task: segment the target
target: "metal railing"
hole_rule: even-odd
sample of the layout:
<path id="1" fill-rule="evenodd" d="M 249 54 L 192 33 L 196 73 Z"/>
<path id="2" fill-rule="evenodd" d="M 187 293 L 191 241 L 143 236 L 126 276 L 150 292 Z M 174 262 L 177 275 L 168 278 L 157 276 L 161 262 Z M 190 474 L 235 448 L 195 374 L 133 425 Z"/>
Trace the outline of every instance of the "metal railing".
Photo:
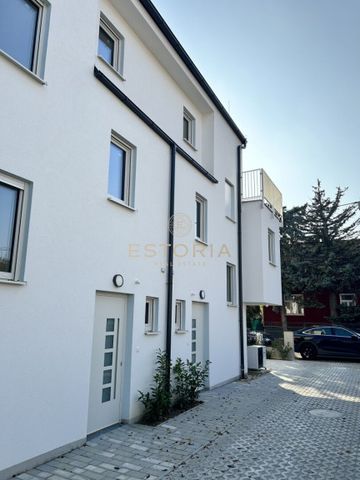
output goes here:
<path id="1" fill-rule="evenodd" d="M 282 219 L 282 194 L 263 169 L 257 169 L 255 170 L 246 171 L 242 173 L 242 201 L 246 202 L 247 201 L 262 200 L 266 206 L 267 206 L 278 216 Z"/>

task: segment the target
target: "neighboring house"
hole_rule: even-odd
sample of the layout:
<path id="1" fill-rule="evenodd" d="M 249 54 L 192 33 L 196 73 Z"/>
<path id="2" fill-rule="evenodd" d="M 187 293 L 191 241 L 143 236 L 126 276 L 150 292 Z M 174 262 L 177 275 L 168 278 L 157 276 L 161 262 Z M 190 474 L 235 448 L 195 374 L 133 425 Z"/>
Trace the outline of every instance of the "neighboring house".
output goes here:
<path id="1" fill-rule="evenodd" d="M 281 219 L 262 192 L 255 198 L 244 197 L 242 226 L 239 204 L 241 152 L 247 141 L 149 0 L 78 0 L 70 4 L 57 0 L 9 0 L 0 3 L 0 82 L 1 86 L 0 177 L 0 376 L 2 383 L 0 406 L 0 478 L 6 478 L 85 442 L 87 435 L 115 423 L 136 421 L 142 413 L 137 391 L 146 391 L 151 384 L 156 350 L 166 348 L 173 358 L 180 356 L 197 362 L 211 360 L 208 383 L 209 389 L 247 373 L 245 319 L 241 303 L 279 303 L 280 275 L 278 228 Z M 239 259 L 241 226 L 243 237 L 243 280 L 239 272 L 241 263 Z"/>
<path id="2" fill-rule="evenodd" d="M 330 311 L 330 301 L 329 294 L 325 293 L 320 293 L 312 297 L 307 297 L 300 293 L 285 296 L 284 303 L 285 312 L 288 330 L 294 330 L 309 326 L 314 326 L 329 323 Z M 349 313 L 351 318 L 351 313 L 354 313 L 352 307 L 360 306 L 360 292 L 353 291 L 341 293 L 337 295 L 337 310 L 343 314 Z M 281 315 L 278 308 L 268 307 L 264 309 L 264 326 L 267 330 L 276 329 L 282 326 Z M 360 325 L 358 321 L 355 326 L 358 328 Z M 347 325 L 353 325 L 352 321 Z"/>

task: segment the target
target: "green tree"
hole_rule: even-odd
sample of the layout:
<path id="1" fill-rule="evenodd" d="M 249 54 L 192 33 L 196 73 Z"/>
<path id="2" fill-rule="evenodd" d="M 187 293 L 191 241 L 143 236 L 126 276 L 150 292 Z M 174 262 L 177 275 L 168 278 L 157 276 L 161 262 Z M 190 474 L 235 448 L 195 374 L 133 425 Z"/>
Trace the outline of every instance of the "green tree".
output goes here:
<path id="1" fill-rule="evenodd" d="M 316 293 L 328 293 L 330 300 L 330 315 L 335 318 L 337 314 L 336 309 L 336 297 L 338 293 L 356 290 L 360 290 L 360 249 L 358 205 L 352 204 L 342 207 L 342 199 L 347 189 L 338 187 L 334 198 L 328 198 L 318 179 L 317 185 L 313 187 L 313 197 L 310 203 L 284 212 L 284 224 L 281 241 L 283 295 L 294 293 L 304 293 L 309 298 L 314 297 Z"/>

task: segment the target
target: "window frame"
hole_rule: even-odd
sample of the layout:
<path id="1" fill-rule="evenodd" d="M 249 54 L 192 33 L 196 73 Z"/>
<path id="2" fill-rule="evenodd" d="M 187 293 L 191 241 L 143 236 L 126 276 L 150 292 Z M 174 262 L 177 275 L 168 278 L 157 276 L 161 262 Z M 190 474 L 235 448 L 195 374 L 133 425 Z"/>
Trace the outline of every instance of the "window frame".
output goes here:
<path id="1" fill-rule="evenodd" d="M 124 62 L 124 45 L 125 41 L 124 37 L 106 16 L 100 11 L 99 29 L 98 36 L 98 47 L 97 56 L 108 65 L 113 69 L 121 76 L 123 76 Z M 100 55 L 99 51 L 100 29 L 101 29 L 112 39 L 114 43 L 113 58 L 113 64 L 109 63 L 104 57 Z"/>
<path id="2" fill-rule="evenodd" d="M 158 308 L 159 299 L 156 297 L 151 297 L 147 296 L 145 300 L 145 316 L 144 320 L 145 328 L 145 334 L 150 335 L 158 332 L 158 316 L 159 306 Z M 146 320 L 148 316 L 148 321 Z M 149 308 L 146 307 L 149 305 Z"/>
<path id="3" fill-rule="evenodd" d="M 235 187 L 233 183 L 231 182 L 226 178 L 225 179 L 225 217 L 234 222 L 235 222 Z M 226 191 L 227 187 L 230 187 L 230 212 L 227 211 L 226 196 Z"/>
<path id="4" fill-rule="evenodd" d="M 175 302 L 175 315 L 174 313 L 175 321 L 175 332 L 185 332 L 185 311 L 186 305 L 184 300 L 180 300 L 178 298 Z"/>
<path id="5" fill-rule="evenodd" d="M 208 239 L 207 230 L 207 199 L 200 195 L 201 194 L 196 193 L 195 196 L 195 239 L 200 242 L 207 243 L 207 237 Z M 200 206 L 200 215 L 198 219 L 198 211 L 197 204 L 201 205 Z M 198 234 L 198 224 L 200 224 L 199 235 Z"/>
<path id="6" fill-rule="evenodd" d="M 354 293 L 340 293 L 339 296 L 339 304 L 343 306 L 350 307 L 356 306 L 356 294 Z M 352 300 L 343 298 L 345 296 L 350 296 L 351 294 L 352 298 Z"/>
<path id="7" fill-rule="evenodd" d="M 185 141 L 193 147 L 195 148 L 196 142 L 196 120 L 195 118 L 186 107 L 183 107 L 183 140 Z M 188 124 L 188 134 L 186 137 L 185 133 L 185 129 L 184 126 L 185 120 Z"/>
<path id="8" fill-rule="evenodd" d="M 235 265 L 228 262 L 226 264 L 226 301 L 228 306 L 235 306 L 237 305 L 236 286 L 236 267 Z"/>
<path id="9" fill-rule="evenodd" d="M 136 153 L 136 148 L 115 132 L 111 131 L 110 146 L 108 165 L 108 172 L 107 195 L 107 199 L 134 210 L 135 186 L 135 175 Z M 125 152 L 124 195 L 124 199 L 119 198 L 109 193 L 110 166 L 111 152 L 111 143 Z"/>
<path id="10" fill-rule="evenodd" d="M 50 13 L 51 6 L 48 0 L 28 0 L 38 8 L 38 16 L 35 29 L 35 35 L 32 57 L 32 63 L 31 68 L 29 68 L 18 60 L 5 50 L 0 48 L 0 53 L 23 70 L 29 73 L 44 84 L 43 80 L 45 71 L 45 64 L 47 45 L 49 29 Z"/>
<path id="11" fill-rule="evenodd" d="M 302 294 L 291 294 L 284 297 L 284 304 L 285 314 L 288 316 L 304 316 L 305 312 L 304 311 L 304 295 Z M 289 303 L 291 301 L 297 305 L 297 309 L 298 313 L 294 313 L 291 309 L 287 307 L 287 303 Z M 300 302 L 295 298 L 301 298 Z"/>
<path id="12" fill-rule="evenodd" d="M 268 237 L 267 241 L 268 247 L 268 260 L 271 265 L 276 266 L 276 258 L 275 239 L 275 233 L 272 229 L 268 228 Z"/>
<path id="13" fill-rule="evenodd" d="M 0 281 L 13 282 L 22 282 L 24 277 L 25 260 L 26 254 L 28 228 L 30 212 L 30 206 L 31 184 L 19 178 L 9 175 L 2 171 L 0 171 L 0 183 L 7 185 L 18 190 L 18 197 L 16 209 L 16 218 L 14 227 L 11 257 L 10 272 L 0 271 Z"/>

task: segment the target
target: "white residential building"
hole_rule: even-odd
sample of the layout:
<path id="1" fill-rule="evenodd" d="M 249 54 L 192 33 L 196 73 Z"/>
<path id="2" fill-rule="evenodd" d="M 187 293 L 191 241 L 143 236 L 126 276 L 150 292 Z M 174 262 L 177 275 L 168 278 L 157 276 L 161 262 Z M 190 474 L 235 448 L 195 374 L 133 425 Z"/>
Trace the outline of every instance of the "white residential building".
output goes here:
<path id="1" fill-rule="evenodd" d="M 244 204 L 243 234 L 244 282 L 239 274 L 241 219 L 239 195 L 241 152 L 247 141 L 149 0 L 78 0 L 70 3 L 59 0 L 5 0 L 0 3 L 0 373 L 0 479 L 5 479 L 85 442 L 87 435 L 115 423 L 136 421 L 142 413 L 137 390 L 147 390 L 151 383 L 156 350 L 165 348 L 171 356 L 200 361 L 211 360 L 208 384 L 209 389 L 246 374 L 246 321 L 241 305 L 246 302 L 277 303 L 281 300 L 268 284 L 274 282 L 265 271 L 269 262 L 264 245 L 268 240 L 268 227 L 278 236 L 278 226 L 270 211 Z M 275 237 L 273 266 L 278 283 L 280 276 L 278 242 Z M 252 288 L 260 292 L 256 299 L 244 289 L 244 303 L 240 297 L 250 275 Z M 258 241 L 247 246 L 251 228 Z"/>

